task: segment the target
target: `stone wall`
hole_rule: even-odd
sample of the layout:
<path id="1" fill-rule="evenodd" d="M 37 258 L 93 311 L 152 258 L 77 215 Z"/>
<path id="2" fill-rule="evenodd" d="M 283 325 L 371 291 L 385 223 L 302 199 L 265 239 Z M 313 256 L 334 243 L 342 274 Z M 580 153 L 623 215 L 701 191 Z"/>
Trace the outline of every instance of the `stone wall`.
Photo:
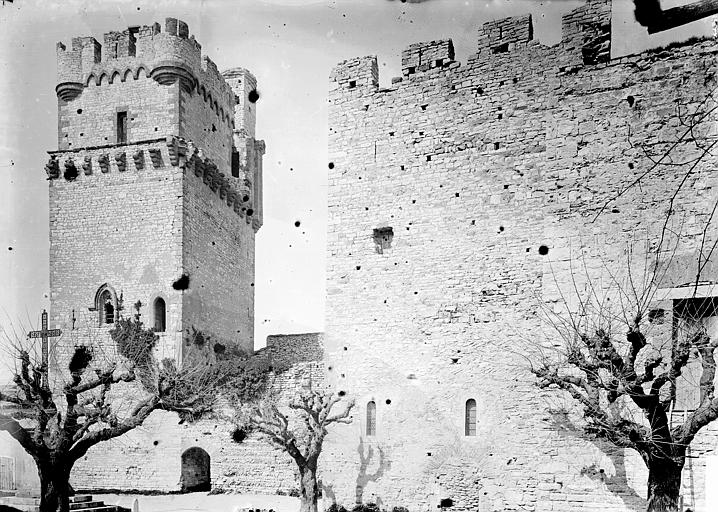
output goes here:
<path id="1" fill-rule="evenodd" d="M 307 333 L 305 334 L 275 335 L 271 335 L 267 337 L 266 349 L 272 361 L 272 365 L 275 370 L 279 371 L 301 362 L 321 361 L 323 358 L 323 352 L 324 342 L 323 333 Z"/>
<path id="2" fill-rule="evenodd" d="M 448 41 L 423 44 L 446 54 L 405 72 L 387 88 L 378 88 L 376 58 L 355 58 L 338 65 L 330 77 L 329 140 L 329 211 L 326 337 L 326 362 L 330 382 L 357 399 L 357 421 L 331 434 L 325 452 L 324 481 L 344 505 L 375 500 L 416 510 L 434 510 L 445 497 L 454 500 L 452 510 L 641 510 L 645 505 L 638 462 L 621 451 L 580 436 L 580 420 L 570 402 L 536 389 L 525 356 L 548 331 L 538 318 L 541 310 L 561 311 L 562 296 L 611 286 L 610 273 L 626 273 L 626 261 L 642 263 L 659 238 L 669 201 L 686 168 L 670 167 L 654 171 L 641 146 L 660 153 L 685 131 L 678 113 L 696 108 L 716 82 L 716 41 L 702 41 L 608 61 L 610 2 L 593 0 L 564 17 L 564 41 L 550 49 L 531 39 L 526 17 L 505 22 L 513 35 L 494 52 L 489 42 L 501 21 L 485 25 L 478 53 L 465 64 L 451 61 Z M 716 195 L 715 158 L 707 158 L 696 168 L 676 198 L 673 230 L 680 233 L 674 260 L 661 285 L 669 288 L 690 280 L 703 227 Z M 703 510 L 700 468 L 696 463 L 684 472 L 684 496 L 692 496 L 694 510 Z M 468 399 L 477 400 L 477 436 L 464 436 L 465 408 Z M 366 406 L 372 400 L 376 405 L 376 436 L 366 436 Z M 674 159 L 687 159 L 696 154 L 690 142 L 676 147 Z M 378 249 L 374 230 L 392 228 L 392 238 Z M 632 187 L 601 212 L 603 204 L 642 176 L 639 187 Z M 708 431 L 693 443 L 704 448 L 715 444 Z M 707 268 L 702 278 L 716 281 L 715 268 Z"/>
<path id="3" fill-rule="evenodd" d="M 211 489 L 215 492 L 229 492 L 259 494 L 288 494 L 298 492 L 295 463 L 286 453 L 275 448 L 257 434 L 251 433 L 239 443 L 232 438 L 236 426 L 229 420 L 235 412 L 225 403 L 213 417 L 194 422 L 180 422 L 176 414 L 157 411 L 140 427 L 120 437 L 94 446 L 74 467 L 71 480 L 75 490 L 92 491 L 112 489 L 169 492 L 181 490 L 182 454 L 191 448 L 201 448 L 209 455 L 210 465 Z M 265 359 L 274 370 L 269 375 L 268 393 L 284 406 L 297 394 L 308 378 L 316 386 L 323 386 L 325 369 L 321 360 L 311 358 L 310 350 L 297 350 L 298 361 L 294 363 L 286 356 L 294 350 L 280 350 L 276 360 L 269 350 L 259 350 L 255 357 Z M 300 347 L 309 347 L 317 355 L 317 333 L 307 334 L 272 336 L 273 340 L 281 339 L 281 344 L 288 348 L 295 339 Z M 268 339 L 268 346 L 274 344 Z"/>
<path id="4" fill-rule="evenodd" d="M 214 334 L 224 341 L 234 341 L 251 354 L 254 347 L 254 305 L 255 243 L 253 226 L 249 215 L 240 215 L 217 197 L 217 193 L 203 183 L 203 178 L 189 172 L 184 183 L 183 200 L 183 266 L 190 279 L 190 288 L 183 294 L 184 316 L 183 320 L 186 328 L 194 327 L 205 332 Z"/>
<path id="5" fill-rule="evenodd" d="M 96 310 L 95 297 L 100 288 L 106 283 L 123 302 L 122 315 L 129 316 L 134 313 L 133 304 L 139 300 L 145 305 L 141 311 L 152 326 L 151 304 L 158 297 L 162 297 L 167 305 L 166 333 L 161 335 L 167 342 L 169 352 L 160 355 L 171 358 L 177 354 L 172 347 L 179 343 L 182 330 L 182 292 L 173 289 L 172 284 L 182 273 L 182 255 L 183 203 L 176 198 L 181 197 L 184 178 L 182 170 L 169 164 L 170 157 L 164 144 L 148 143 L 133 146 L 131 151 L 111 152 L 104 150 L 88 150 L 56 154 L 60 165 L 64 170 L 66 161 L 73 159 L 79 169 L 76 178 L 69 180 L 60 177 L 50 180 L 50 274 L 51 300 L 50 323 L 62 329 L 65 334 L 65 343 L 59 345 L 56 362 L 64 372 L 73 344 L 85 341 L 104 343 L 113 324 L 100 325 L 100 311 Z M 150 150 L 159 150 L 164 164 L 156 168 L 151 163 Z M 143 168 L 135 164 L 131 155 L 137 151 L 143 154 Z M 123 156 L 128 169 L 120 170 L 115 154 Z M 100 161 L 107 158 L 107 173 L 101 168 Z M 86 172 L 80 167 L 89 158 Z"/>

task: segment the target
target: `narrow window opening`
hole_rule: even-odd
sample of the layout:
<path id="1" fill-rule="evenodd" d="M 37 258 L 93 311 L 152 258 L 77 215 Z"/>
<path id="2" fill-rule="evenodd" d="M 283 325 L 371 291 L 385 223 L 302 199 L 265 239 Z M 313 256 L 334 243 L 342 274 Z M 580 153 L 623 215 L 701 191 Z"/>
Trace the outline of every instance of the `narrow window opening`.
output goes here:
<path id="1" fill-rule="evenodd" d="M 113 54 L 114 58 L 116 58 L 118 57 L 119 49 L 119 45 L 118 43 L 114 43 L 113 48 Z"/>
<path id="2" fill-rule="evenodd" d="M 366 430 L 366 436 L 376 436 L 376 405 L 374 401 L 370 401 L 367 405 Z"/>
<path id="3" fill-rule="evenodd" d="M 351 90 L 351 88 L 355 88 L 356 86 L 356 80 L 353 80 L 349 82 L 349 86 L 348 86 Z"/>
<path id="4" fill-rule="evenodd" d="M 415 73 L 416 68 L 412 66 L 413 67 L 408 67 L 407 72 L 408 70 L 408 74 L 412 74 Z"/>
<path id="5" fill-rule="evenodd" d="M 494 142 L 494 150 L 499 150 L 500 148 L 500 143 L 498 142 Z"/>
<path id="6" fill-rule="evenodd" d="M 673 299 L 672 342 L 674 347 L 678 346 L 687 342 L 691 343 L 690 354 L 681 374 L 676 381 L 676 394 L 674 400 L 674 411 L 695 411 L 701 404 L 701 386 L 696 385 L 701 381 L 703 370 L 701 351 L 709 341 L 718 338 L 718 297 L 691 298 Z M 690 342 L 693 337 L 696 341 Z"/>
<path id="7" fill-rule="evenodd" d="M 239 152 L 235 150 L 232 151 L 231 162 L 231 173 L 233 177 L 238 178 L 239 178 Z"/>
<path id="8" fill-rule="evenodd" d="M 134 26 L 129 28 L 128 54 L 128 55 L 132 57 L 136 56 L 136 44 L 137 36 L 139 32 L 139 26 Z"/>
<path id="9" fill-rule="evenodd" d="M 665 313 L 665 309 L 656 308 L 658 309 L 653 309 L 649 310 L 648 315 L 648 319 L 650 323 L 662 324 L 664 321 Z"/>
<path id="10" fill-rule="evenodd" d="M 154 301 L 154 328 L 155 332 L 166 332 L 166 304 L 163 298 L 159 297 Z"/>
<path id="11" fill-rule="evenodd" d="M 465 436 L 476 436 L 476 402 L 473 398 L 466 401 L 465 414 Z"/>
<path id="12" fill-rule="evenodd" d="M 127 111 L 117 112 L 117 143 L 127 143 Z"/>
<path id="13" fill-rule="evenodd" d="M 435 61 L 436 67 L 441 67 L 443 64 L 443 59 L 438 59 Z"/>
<path id="14" fill-rule="evenodd" d="M 503 53 L 507 53 L 509 49 L 509 44 L 507 43 L 503 43 L 492 48 L 492 52 L 495 54 Z"/>
<path id="15" fill-rule="evenodd" d="M 114 298 L 109 290 L 102 291 L 100 305 L 101 303 L 101 324 L 110 324 L 114 323 L 115 317 L 115 309 Z"/>

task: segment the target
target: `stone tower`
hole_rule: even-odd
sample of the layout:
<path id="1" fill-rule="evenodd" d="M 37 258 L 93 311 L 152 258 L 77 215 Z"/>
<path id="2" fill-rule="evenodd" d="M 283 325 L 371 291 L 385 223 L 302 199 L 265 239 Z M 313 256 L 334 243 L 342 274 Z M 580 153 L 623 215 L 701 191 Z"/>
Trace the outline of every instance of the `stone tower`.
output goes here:
<path id="1" fill-rule="evenodd" d="M 256 79 L 241 67 L 221 74 L 182 21 L 168 17 L 163 31 L 158 23 L 105 34 L 103 45 L 92 37 L 73 37 L 71 49 L 58 42 L 58 151 L 51 151 L 47 169 L 50 192 L 50 257 L 51 323 L 78 335 L 103 336 L 120 315 L 132 316 L 139 301 L 143 321 L 160 333 L 162 355 L 181 358 L 182 333 L 195 328 L 220 340 L 238 342 L 245 350 L 253 351 L 254 263 L 255 234 L 262 224 L 262 169 L 263 141 L 255 140 Z"/>

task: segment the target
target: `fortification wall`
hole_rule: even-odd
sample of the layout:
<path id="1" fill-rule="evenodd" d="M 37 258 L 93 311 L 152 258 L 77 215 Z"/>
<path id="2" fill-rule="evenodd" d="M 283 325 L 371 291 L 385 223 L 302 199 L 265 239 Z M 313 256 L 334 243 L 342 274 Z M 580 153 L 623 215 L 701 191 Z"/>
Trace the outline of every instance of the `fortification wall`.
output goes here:
<path id="1" fill-rule="evenodd" d="M 115 489 L 169 492 L 181 490 L 182 453 L 191 448 L 202 448 L 210 457 L 211 488 L 216 492 L 230 492 L 256 494 L 298 494 L 296 467 L 291 457 L 254 433 L 237 442 L 234 435 L 235 425 L 230 420 L 234 411 L 227 403 L 217 411 L 216 416 L 195 422 L 180 422 L 177 414 L 155 411 L 142 426 L 116 439 L 96 445 L 73 468 L 71 483 L 76 490 L 98 490 Z M 321 360 L 311 358 L 304 349 L 296 362 L 290 361 L 287 349 L 276 360 L 271 352 L 262 349 L 254 357 L 265 359 L 274 370 L 268 376 L 268 392 L 284 407 L 299 393 L 308 379 L 316 386 L 323 386 L 325 369 Z M 284 346 L 291 346 L 293 339 L 316 354 L 319 347 L 317 333 L 271 337 L 281 339 Z"/>
<path id="2" fill-rule="evenodd" d="M 203 178 L 187 172 L 183 194 L 183 266 L 190 279 L 190 288 L 183 294 L 184 314 L 184 324 L 214 335 L 225 341 L 236 341 L 250 353 L 254 348 L 254 256 L 255 244 L 251 216 L 238 214 L 217 197 L 217 192 L 202 184 Z"/>
<path id="3" fill-rule="evenodd" d="M 608 61 L 610 2 L 592 0 L 564 18 L 564 40 L 557 46 L 545 47 L 533 40 L 527 17 L 487 24 L 480 33 L 479 52 L 464 65 L 453 61 L 452 45 L 446 40 L 413 45 L 402 55 L 403 77 L 393 79 L 392 87 L 379 89 L 376 58 L 364 57 L 342 62 L 330 76 L 329 139 L 329 212 L 326 338 L 326 362 L 331 383 L 358 399 L 357 421 L 333 433 L 325 450 L 324 482 L 344 505 L 361 500 L 433 511 L 444 497 L 454 500 L 452 510 L 637 510 L 646 507 L 639 483 L 641 462 L 604 444 L 590 441 L 578 435 L 579 417 L 554 414 L 567 404 L 535 388 L 523 355 L 547 329 L 536 317 L 541 307 L 560 308 L 560 291 L 584 290 L 588 272 L 595 287 L 609 286 L 608 273 L 626 269 L 628 244 L 639 261 L 656 242 L 682 168 L 671 168 L 649 173 L 596 218 L 603 204 L 652 167 L 640 148 L 664 149 L 684 131 L 681 114 L 698 106 L 715 83 L 717 45 L 711 40 Z M 708 158 L 693 172 L 674 203 L 682 237 L 663 286 L 685 283 L 695 272 L 697 244 L 718 183 L 715 158 Z M 693 510 L 704 510 L 699 467 L 684 472 L 684 494 L 693 498 Z M 464 436 L 465 406 L 468 399 L 477 400 L 477 436 Z M 376 436 L 366 436 L 366 406 L 372 400 L 376 405 Z M 688 143 L 673 152 L 676 160 L 696 155 Z M 693 444 L 704 447 L 713 443 L 709 431 Z M 716 280 L 715 269 L 708 269 L 703 278 Z"/>
<path id="4" fill-rule="evenodd" d="M 323 360 L 323 354 L 324 340 L 323 333 L 308 333 L 304 334 L 276 335 L 271 335 L 267 337 L 266 349 L 272 361 L 273 368 L 277 371 L 282 371 L 282 370 L 300 362 L 319 361 Z"/>

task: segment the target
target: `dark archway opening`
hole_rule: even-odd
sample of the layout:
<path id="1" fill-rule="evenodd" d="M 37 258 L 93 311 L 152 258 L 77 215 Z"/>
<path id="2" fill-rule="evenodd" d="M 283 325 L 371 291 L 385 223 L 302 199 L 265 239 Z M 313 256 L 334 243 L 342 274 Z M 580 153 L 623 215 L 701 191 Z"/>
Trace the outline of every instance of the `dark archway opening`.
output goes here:
<path id="1" fill-rule="evenodd" d="M 193 447 L 186 450 L 181 457 L 181 492 L 194 492 L 209 491 L 211 487 L 210 466 L 210 456 L 206 451 L 198 447 Z"/>

